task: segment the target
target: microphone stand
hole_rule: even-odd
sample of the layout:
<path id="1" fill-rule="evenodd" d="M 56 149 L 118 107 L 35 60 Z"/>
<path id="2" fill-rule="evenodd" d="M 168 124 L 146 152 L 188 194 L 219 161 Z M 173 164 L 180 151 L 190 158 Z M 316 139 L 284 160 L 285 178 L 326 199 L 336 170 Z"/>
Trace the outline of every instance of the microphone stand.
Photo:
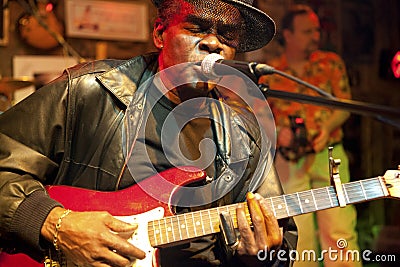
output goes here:
<path id="1" fill-rule="evenodd" d="M 299 102 L 344 109 L 354 113 L 371 116 L 380 121 L 391 125 L 400 129 L 400 109 L 396 109 L 389 107 L 357 101 L 337 98 L 331 95 L 319 88 L 293 76 L 278 70 L 271 68 L 266 74 L 277 74 L 301 84 L 317 92 L 324 97 L 320 97 L 275 90 L 270 89 L 268 85 L 264 84 L 258 84 L 259 88 L 266 98 L 271 97 L 296 101 Z M 391 120 L 387 117 L 392 117 L 398 120 L 398 121 Z M 257 81 L 261 75 L 256 75 Z M 253 72 L 254 75 L 257 72 Z"/>

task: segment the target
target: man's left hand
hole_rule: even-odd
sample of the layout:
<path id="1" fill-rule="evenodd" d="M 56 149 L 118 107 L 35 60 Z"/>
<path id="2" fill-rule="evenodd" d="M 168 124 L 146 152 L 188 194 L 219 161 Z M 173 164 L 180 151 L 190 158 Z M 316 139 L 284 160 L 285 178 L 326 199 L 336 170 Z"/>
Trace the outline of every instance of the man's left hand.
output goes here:
<path id="1" fill-rule="evenodd" d="M 274 249 L 278 248 L 282 243 L 282 231 L 279 227 L 277 219 L 268 207 L 266 201 L 259 194 L 247 193 L 247 205 L 249 210 L 251 221 L 253 227 L 251 229 L 249 221 L 246 215 L 244 204 L 239 204 L 236 211 L 238 226 L 240 234 L 240 240 L 236 250 L 238 254 L 248 266 L 256 266 L 256 264 L 266 264 L 256 257 L 262 252 L 262 256 Z"/>

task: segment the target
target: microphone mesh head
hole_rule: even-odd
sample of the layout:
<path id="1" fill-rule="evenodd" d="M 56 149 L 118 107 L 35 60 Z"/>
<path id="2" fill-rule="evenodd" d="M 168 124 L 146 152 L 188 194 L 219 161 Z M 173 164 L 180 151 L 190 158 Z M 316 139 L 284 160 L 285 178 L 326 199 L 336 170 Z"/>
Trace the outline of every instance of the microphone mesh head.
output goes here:
<path id="1" fill-rule="evenodd" d="M 218 60 L 223 59 L 225 58 L 219 54 L 213 53 L 206 56 L 201 63 L 201 68 L 204 75 L 209 78 L 213 79 L 218 77 L 213 70 L 215 64 Z"/>

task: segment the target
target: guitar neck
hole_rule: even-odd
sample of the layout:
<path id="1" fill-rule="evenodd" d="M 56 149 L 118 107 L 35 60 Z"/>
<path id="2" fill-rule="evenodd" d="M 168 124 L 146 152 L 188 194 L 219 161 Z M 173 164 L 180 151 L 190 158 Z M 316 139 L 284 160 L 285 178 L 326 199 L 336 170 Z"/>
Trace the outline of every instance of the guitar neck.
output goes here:
<path id="1" fill-rule="evenodd" d="M 150 242 L 153 247 L 161 247 L 211 234 L 220 232 L 219 223 L 219 213 L 230 213 L 234 222 L 235 229 L 237 227 L 236 208 L 238 204 L 234 204 L 225 206 L 196 211 L 168 217 L 148 222 L 148 234 Z M 325 187 L 289 194 L 266 198 L 267 205 L 273 212 L 277 219 L 281 219 L 331 208 L 338 207 L 339 203 L 335 190 L 333 186 Z M 385 197 L 389 195 L 388 191 L 382 177 L 373 178 L 342 184 L 343 190 L 345 196 L 346 204 L 353 204 L 368 201 Z M 251 224 L 250 216 L 245 202 L 248 220 Z"/>

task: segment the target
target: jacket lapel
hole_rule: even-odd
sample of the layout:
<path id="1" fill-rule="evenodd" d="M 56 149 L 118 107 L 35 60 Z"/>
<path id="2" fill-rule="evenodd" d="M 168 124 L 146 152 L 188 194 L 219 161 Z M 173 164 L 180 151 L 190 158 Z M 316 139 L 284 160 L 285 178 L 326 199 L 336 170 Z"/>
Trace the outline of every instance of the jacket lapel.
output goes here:
<path id="1" fill-rule="evenodd" d="M 134 94 L 140 85 L 150 78 L 155 74 L 158 67 L 157 57 L 158 55 L 157 53 L 154 53 L 143 56 L 136 57 L 108 71 L 98 75 L 97 78 L 102 85 L 109 91 L 127 107 L 132 100 Z M 134 71 L 136 70 L 142 70 L 140 71 Z"/>

